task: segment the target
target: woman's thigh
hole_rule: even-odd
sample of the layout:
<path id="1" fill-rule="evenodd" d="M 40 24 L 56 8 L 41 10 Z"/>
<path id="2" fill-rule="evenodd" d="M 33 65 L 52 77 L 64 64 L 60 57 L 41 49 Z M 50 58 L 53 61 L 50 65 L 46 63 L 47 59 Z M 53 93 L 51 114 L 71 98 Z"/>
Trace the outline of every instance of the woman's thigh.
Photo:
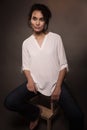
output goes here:
<path id="1" fill-rule="evenodd" d="M 15 106 L 17 109 L 17 106 L 21 105 L 20 106 L 22 105 L 28 100 L 34 96 L 35 96 L 37 95 L 33 92 L 30 92 L 27 88 L 26 86 L 27 82 L 25 82 L 19 86 L 9 93 L 5 99 L 4 104 L 7 108 L 11 109 L 15 109 Z"/>

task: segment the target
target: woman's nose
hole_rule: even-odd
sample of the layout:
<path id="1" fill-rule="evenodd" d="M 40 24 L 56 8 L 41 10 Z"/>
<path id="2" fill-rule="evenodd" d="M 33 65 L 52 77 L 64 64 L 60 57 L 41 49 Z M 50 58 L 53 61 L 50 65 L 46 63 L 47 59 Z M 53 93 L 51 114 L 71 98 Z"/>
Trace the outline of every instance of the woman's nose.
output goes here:
<path id="1" fill-rule="evenodd" d="M 38 19 L 36 22 L 36 25 L 39 25 L 40 23 L 40 21 Z"/>

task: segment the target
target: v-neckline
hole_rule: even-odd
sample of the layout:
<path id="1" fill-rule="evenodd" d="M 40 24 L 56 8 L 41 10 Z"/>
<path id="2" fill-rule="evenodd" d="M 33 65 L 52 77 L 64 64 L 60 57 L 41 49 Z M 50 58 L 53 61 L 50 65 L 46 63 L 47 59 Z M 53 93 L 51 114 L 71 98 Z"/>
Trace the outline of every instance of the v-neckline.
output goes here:
<path id="1" fill-rule="evenodd" d="M 42 41 L 41 46 L 39 44 L 37 40 L 34 35 L 32 35 L 38 48 L 41 49 L 42 49 L 44 45 L 46 40 L 49 33 L 49 31 L 44 37 Z"/>

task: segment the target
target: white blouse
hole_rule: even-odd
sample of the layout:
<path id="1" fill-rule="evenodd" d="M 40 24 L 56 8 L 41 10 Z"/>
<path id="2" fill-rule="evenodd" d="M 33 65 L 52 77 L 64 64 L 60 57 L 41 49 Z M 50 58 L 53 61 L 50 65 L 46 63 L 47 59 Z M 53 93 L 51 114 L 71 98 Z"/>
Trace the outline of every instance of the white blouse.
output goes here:
<path id="1" fill-rule="evenodd" d="M 66 57 L 65 52 L 61 38 L 59 35 L 51 32 L 49 32 L 45 37 L 43 41 L 42 46 L 40 47 L 37 41 L 34 36 L 35 35 L 32 35 L 23 42 L 22 49 L 22 70 L 29 70 L 34 81 L 36 85 L 37 91 L 38 91 L 43 94 L 47 96 L 50 96 L 52 93 L 55 87 L 56 83 L 57 82 L 59 73 L 61 69 L 67 68 L 68 71 L 68 66 Z"/>

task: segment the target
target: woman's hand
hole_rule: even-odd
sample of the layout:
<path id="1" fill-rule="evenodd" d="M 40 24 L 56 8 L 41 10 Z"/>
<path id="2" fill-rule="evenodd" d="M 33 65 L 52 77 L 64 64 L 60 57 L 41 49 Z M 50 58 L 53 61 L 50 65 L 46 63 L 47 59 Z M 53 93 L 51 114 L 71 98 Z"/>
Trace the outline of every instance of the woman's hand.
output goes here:
<path id="1" fill-rule="evenodd" d="M 61 87 L 57 86 L 56 86 L 51 96 L 51 101 L 59 100 L 59 99 L 61 92 Z"/>
<path id="2" fill-rule="evenodd" d="M 33 80 L 29 80 L 27 84 L 27 89 L 32 92 L 37 93 L 36 87 L 34 81 Z"/>

